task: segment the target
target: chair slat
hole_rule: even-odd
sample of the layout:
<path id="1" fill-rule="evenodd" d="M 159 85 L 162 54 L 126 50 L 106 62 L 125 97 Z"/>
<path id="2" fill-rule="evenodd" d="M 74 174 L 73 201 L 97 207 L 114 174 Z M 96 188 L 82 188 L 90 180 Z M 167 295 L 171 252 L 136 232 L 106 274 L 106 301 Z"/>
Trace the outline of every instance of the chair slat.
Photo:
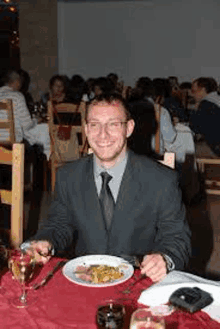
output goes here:
<path id="1" fill-rule="evenodd" d="M 0 129 L 10 129 L 11 125 L 11 123 L 7 122 L 8 121 L 2 122 L 0 119 Z"/>
<path id="2" fill-rule="evenodd" d="M 12 204 L 12 191 L 4 190 L 0 190 L 0 194 L 1 202 L 5 204 L 10 205 Z"/>
<path id="3" fill-rule="evenodd" d="M 0 164 L 5 164 L 12 165 L 12 190 L 8 191 L 4 190 L 0 190 L 1 203 L 3 203 L 11 205 L 11 231 L 10 229 L 12 247 L 18 248 L 23 241 L 23 209 L 24 195 L 23 197 L 24 191 L 24 144 L 13 144 L 13 149 L 11 150 L 6 149 L 1 146 L 0 149 Z"/>
<path id="4" fill-rule="evenodd" d="M 4 148 L 5 147 L 0 146 L 0 162 L 1 164 L 12 165 L 13 159 L 12 151 Z"/>
<path id="5" fill-rule="evenodd" d="M 9 138 L 6 139 L 8 140 L 0 140 L 0 144 L 4 144 L 4 141 L 7 141 L 7 144 L 11 144 L 11 147 L 15 142 L 15 131 L 14 124 L 13 105 L 12 100 L 8 99 L 3 99 L 5 100 L 1 100 L 0 105 L 0 136 L 2 131 L 3 133 L 3 137 L 5 134 L 4 135 L 5 130 L 9 130 Z M 1 110 L 4 110 L 4 113 L 1 113 Z"/>
<path id="6" fill-rule="evenodd" d="M 7 110 L 8 106 L 9 105 L 5 102 L 0 102 L 0 110 Z"/>
<path id="7" fill-rule="evenodd" d="M 12 182 L 12 198 L 11 221 L 11 236 L 12 244 L 17 247 L 22 243 L 23 239 L 23 215 L 24 193 L 24 144 L 13 144 L 13 159 Z"/>

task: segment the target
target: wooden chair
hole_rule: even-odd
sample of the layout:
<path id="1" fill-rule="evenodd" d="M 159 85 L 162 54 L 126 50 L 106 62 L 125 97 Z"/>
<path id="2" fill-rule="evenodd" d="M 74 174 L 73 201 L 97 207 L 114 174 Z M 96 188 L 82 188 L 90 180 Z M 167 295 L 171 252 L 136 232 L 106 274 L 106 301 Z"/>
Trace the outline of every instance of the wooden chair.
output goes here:
<path id="1" fill-rule="evenodd" d="M 6 146 L 12 147 L 12 146 L 15 142 L 15 131 L 14 124 L 13 107 L 12 100 L 8 99 L 6 99 L 0 101 L 0 144 Z"/>
<path id="2" fill-rule="evenodd" d="M 11 243 L 13 247 L 18 248 L 23 241 L 23 213 L 24 191 L 24 144 L 13 144 L 13 149 L 9 150 L 1 146 L 0 147 L 0 164 L 5 165 L 12 165 L 12 189 L 9 191 L 4 189 L 0 190 L 1 203 L 11 205 L 11 229 L 10 231 Z"/>
<path id="3" fill-rule="evenodd" d="M 216 158 L 201 157 L 196 159 L 198 166 L 198 168 L 201 174 L 204 175 L 205 190 L 208 194 L 219 195 L 220 195 L 220 157 L 219 159 L 216 155 Z M 218 170 L 219 172 L 219 174 L 215 174 L 215 173 L 207 175 L 206 170 L 207 167 L 205 166 L 209 166 L 213 167 L 213 173 L 215 168 L 217 172 Z"/>
<path id="4" fill-rule="evenodd" d="M 85 149 L 86 142 L 86 138 L 83 127 L 83 123 L 85 119 L 85 109 L 86 103 L 82 101 L 79 105 L 65 103 L 54 105 L 49 100 L 48 105 L 49 128 L 51 140 L 51 189 L 53 193 L 55 186 L 56 171 L 58 167 L 66 163 L 74 160 L 80 157 L 84 152 L 88 152 Z M 63 128 L 64 134 L 67 128 L 67 132 L 70 127 L 70 139 L 61 138 L 60 134 Z"/>

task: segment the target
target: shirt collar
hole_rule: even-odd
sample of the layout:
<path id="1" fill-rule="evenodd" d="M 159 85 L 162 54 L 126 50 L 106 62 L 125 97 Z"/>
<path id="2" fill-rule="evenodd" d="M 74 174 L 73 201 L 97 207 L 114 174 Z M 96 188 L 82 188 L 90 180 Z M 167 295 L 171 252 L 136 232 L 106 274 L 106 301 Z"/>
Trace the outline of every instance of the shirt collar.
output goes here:
<path id="1" fill-rule="evenodd" d="M 107 169 L 98 165 L 97 162 L 97 160 L 95 155 L 93 156 L 94 168 L 94 174 L 97 179 L 101 173 L 101 172 L 105 171 L 114 178 L 116 178 L 120 177 L 124 173 L 127 162 L 128 156 L 128 152 L 126 152 L 126 154 L 124 158 L 118 163 L 114 166 L 110 168 Z"/>

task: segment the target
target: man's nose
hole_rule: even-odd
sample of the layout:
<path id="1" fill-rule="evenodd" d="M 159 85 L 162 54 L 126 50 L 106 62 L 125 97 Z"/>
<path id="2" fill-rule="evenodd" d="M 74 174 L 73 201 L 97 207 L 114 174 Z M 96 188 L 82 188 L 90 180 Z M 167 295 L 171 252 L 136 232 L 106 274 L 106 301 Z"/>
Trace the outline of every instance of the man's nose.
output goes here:
<path id="1" fill-rule="evenodd" d="M 101 125 L 99 134 L 102 138 L 103 136 L 106 137 L 104 136 L 109 135 L 107 126 L 108 125 L 105 124 Z"/>

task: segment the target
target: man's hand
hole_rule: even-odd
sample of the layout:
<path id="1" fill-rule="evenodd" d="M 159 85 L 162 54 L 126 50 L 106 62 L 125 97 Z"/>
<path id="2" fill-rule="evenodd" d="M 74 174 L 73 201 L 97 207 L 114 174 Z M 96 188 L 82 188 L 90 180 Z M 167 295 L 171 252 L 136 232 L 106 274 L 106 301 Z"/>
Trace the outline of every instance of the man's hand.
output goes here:
<path id="1" fill-rule="evenodd" d="M 157 282 L 163 279 L 166 275 L 167 274 L 166 263 L 162 256 L 159 254 L 149 254 L 151 255 L 146 255 L 143 259 L 142 263 L 141 264 L 141 274 L 145 274 L 146 276 L 150 277 L 153 282 Z"/>
<path id="2" fill-rule="evenodd" d="M 49 260 L 51 257 L 51 251 L 52 247 L 50 243 L 47 241 L 32 241 L 29 248 L 26 251 L 27 253 L 31 255 L 35 258 L 36 262 L 46 264 Z"/>

